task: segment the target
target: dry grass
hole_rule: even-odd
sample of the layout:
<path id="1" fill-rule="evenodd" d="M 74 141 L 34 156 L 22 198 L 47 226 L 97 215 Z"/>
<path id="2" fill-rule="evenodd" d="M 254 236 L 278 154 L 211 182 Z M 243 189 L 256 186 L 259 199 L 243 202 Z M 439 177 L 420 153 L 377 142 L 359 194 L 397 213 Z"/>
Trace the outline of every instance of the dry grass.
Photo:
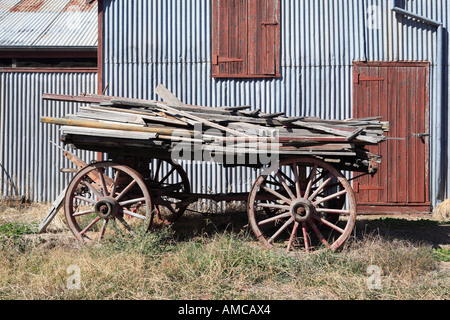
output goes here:
<path id="1" fill-rule="evenodd" d="M 450 199 L 448 199 L 446 200 L 437 206 L 433 212 L 433 218 L 437 220 L 446 221 L 450 221 Z"/>
<path id="2" fill-rule="evenodd" d="M 351 239 L 342 251 L 337 253 L 324 252 L 315 254 L 294 253 L 288 254 L 283 251 L 262 249 L 247 233 L 222 232 L 209 235 L 202 234 L 182 240 L 176 239 L 173 231 L 166 229 L 147 235 L 138 233 L 133 239 L 114 239 L 99 246 L 79 246 L 70 235 L 65 236 L 64 221 L 51 225 L 53 234 L 43 236 L 31 235 L 0 236 L 0 299 L 178 299 L 208 299 L 229 300 L 252 299 L 272 300 L 327 299 L 450 299 L 450 275 L 447 269 L 440 268 L 431 247 L 400 240 L 388 240 L 378 235 L 369 234 L 357 239 Z M 39 205 L 26 208 L 0 208 L 0 226 L 10 223 L 28 224 L 38 222 L 45 216 L 46 208 Z M 377 265 L 381 271 L 381 288 L 374 290 L 367 288 L 368 275 L 367 270 L 370 265 Z M 67 288 L 67 281 L 71 275 L 68 271 L 68 266 L 77 266 L 81 272 L 81 288 L 77 290 Z"/>

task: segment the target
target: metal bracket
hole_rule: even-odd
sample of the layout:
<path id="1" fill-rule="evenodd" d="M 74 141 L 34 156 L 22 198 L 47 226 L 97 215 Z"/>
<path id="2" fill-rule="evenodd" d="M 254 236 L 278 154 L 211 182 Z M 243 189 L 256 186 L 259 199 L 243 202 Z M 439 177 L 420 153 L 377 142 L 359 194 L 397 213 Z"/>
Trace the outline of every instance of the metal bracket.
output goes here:
<path id="1" fill-rule="evenodd" d="M 421 139 L 423 139 L 424 137 L 428 137 L 431 135 L 428 133 L 414 133 L 413 135 Z"/>

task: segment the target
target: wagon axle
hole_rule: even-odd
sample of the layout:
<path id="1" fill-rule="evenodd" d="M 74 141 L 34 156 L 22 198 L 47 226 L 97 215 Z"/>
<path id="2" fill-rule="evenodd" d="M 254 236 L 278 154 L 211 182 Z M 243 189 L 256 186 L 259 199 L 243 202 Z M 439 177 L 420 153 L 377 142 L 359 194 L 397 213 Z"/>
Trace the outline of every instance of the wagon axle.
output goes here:
<path id="1" fill-rule="evenodd" d="M 95 212 L 98 216 L 99 217 L 103 219 L 107 219 L 115 217 L 119 212 L 120 208 L 120 206 L 116 199 L 111 197 L 105 197 L 96 203 L 95 208 Z"/>
<path id="2" fill-rule="evenodd" d="M 302 223 L 307 221 L 312 218 L 311 217 L 314 212 L 314 208 L 311 202 L 308 200 L 300 198 L 296 200 L 291 204 L 290 209 L 290 213 L 293 219 L 298 223 Z"/>

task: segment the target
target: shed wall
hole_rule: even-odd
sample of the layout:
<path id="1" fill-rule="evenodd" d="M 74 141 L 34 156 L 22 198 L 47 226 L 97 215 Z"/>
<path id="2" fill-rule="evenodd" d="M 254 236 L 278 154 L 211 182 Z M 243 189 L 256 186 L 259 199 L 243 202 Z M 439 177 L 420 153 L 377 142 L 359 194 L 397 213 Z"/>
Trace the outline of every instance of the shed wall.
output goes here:
<path id="1" fill-rule="evenodd" d="M 43 93 L 65 94 L 76 95 L 83 92 L 90 93 L 96 93 L 97 83 L 97 73 L 79 73 L 45 72 L 36 73 L 30 72 L 0 72 L 0 198 L 11 196 L 25 196 L 27 200 L 52 203 L 63 189 L 69 184 L 72 174 L 60 173 L 60 168 L 73 168 L 73 164 L 64 157 L 60 149 L 52 143 L 62 146 L 58 127 L 40 123 L 40 116 L 61 117 L 76 112 L 79 105 L 71 103 L 55 102 L 41 100 Z M 95 160 L 95 155 L 91 152 L 80 151 L 75 153 L 86 161 Z"/>

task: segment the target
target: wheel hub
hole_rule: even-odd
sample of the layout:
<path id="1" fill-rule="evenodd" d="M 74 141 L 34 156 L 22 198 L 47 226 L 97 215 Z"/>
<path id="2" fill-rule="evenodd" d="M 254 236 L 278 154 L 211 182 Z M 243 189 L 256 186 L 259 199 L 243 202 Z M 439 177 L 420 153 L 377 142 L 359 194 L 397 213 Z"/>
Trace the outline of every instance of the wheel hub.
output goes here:
<path id="1" fill-rule="evenodd" d="M 95 208 L 95 212 L 100 218 L 105 219 L 116 216 L 119 211 L 120 206 L 119 205 L 115 199 L 111 197 L 105 197 L 96 203 Z"/>
<path id="2" fill-rule="evenodd" d="M 314 208 L 311 202 L 305 199 L 295 199 L 297 200 L 293 201 L 290 207 L 290 212 L 291 216 L 295 219 L 295 221 L 300 223 L 308 221 L 311 217 L 314 211 Z"/>

